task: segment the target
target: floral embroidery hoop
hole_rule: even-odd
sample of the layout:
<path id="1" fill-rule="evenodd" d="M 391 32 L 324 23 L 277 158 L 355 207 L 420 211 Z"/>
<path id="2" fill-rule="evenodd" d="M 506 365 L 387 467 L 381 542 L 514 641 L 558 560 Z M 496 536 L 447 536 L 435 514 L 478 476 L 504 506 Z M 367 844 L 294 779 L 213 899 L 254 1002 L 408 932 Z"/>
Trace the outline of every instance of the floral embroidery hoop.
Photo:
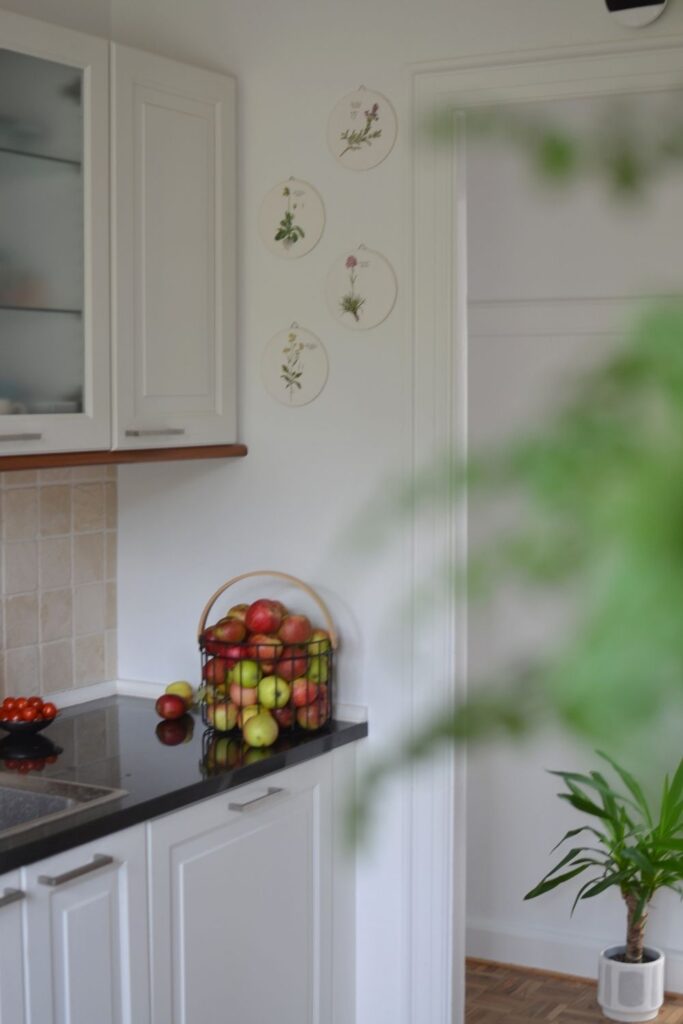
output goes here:
<path id="1" fill-rule="evenodd" d="M 259 229 L 263 242 L 271 252 L 285 259 L 295 259 L 305 255 L 313 249 L 322 235 L 325 223 L 325 212 L 322 198 L 317 190 L 308 182 L 292 177 L 275 185 L 262 200 L 259 216 Z"/>
<path id="2" fill-rule="evenodd" d="M 326 297 L 331 314 L 342 324 L 352 330 L 366 330 L 377 326 L 389 316 L 395 304 L 397 296 L 397 280 L 392 266 L 382 254 L 361 244 L 357 249 L 347 251 L 335 261 L 328 275 L 326 287 Z"/>
<path id="3" fill-rule="evenodd" d="M 266 390 L 272 398 L 287 406 L 294 407 L 306 405 L 318 397 L 327 382 L 329 366 L 327 353 L 321 340 L 312 332 L 302 328 L 295 322 L 287 329 L 279 332 L 273 336 L 264 350 L 261 365 L 262 379 Z"/>
<path id="4" fill-rule="evenodd" d="M 397 116 L 389 100 L 383 94 L 361 87 L 344 96 L 333 109 L 329 119 L 327 136 L 330 149 L 335 158 L 347 168 L 361 171 L 368 170 L 378 165 L 389 155 L 395 143 L 398 130 Z"/>

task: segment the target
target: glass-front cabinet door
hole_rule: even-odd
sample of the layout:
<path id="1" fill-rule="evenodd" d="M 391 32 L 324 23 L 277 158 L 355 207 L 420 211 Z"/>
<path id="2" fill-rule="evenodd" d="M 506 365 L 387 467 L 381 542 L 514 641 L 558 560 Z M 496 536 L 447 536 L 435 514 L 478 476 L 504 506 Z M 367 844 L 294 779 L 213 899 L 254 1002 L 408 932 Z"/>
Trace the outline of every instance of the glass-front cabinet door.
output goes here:
<path id="1" fill-rule="evenodd" d="M 110 447 L 108 200 L 108 43 L 0 11 L 0 456 Z"/>

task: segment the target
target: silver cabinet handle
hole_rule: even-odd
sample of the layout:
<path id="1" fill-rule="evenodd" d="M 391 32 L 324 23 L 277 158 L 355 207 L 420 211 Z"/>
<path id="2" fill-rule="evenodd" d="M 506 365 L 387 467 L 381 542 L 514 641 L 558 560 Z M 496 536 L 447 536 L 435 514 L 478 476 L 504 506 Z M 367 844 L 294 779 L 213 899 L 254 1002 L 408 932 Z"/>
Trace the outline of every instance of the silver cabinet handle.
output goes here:
<path id="1" fill-rule="evenodd" d="M 124 436 L 131 437 L 142 437 L 165 436 L 178 436 L 186 434 L 186 430 L 182 428 L 162 428 L 158 429 L 127 429 Z"/>
<path id="2" fill-rule="evenodd" d="M 43 436 L 42 433 L 19 432 L 21 433 L 4 434 L 0 435 L 0 442 L 29 441 L 34 441 L 41 440 Z"/>
<path id="3" fill-rule="evenodd" d="M 286 794 L 287 791 L 281 788 L 269 787 L 266 793 L 253 799 L 242 803 L 236 802 L 228 804 L 229 810 L 240 812 L 250 811 L 255 809 L 263 803 L 276 797 L 280 797 Z"/>
<path id="4" fill-rule="evenodd" d="M 0 909 L 25 899 L 26 897 L 26 893 L 20 890 L 10 888 L 6 888 L 3 894 L 0 898 Z"/>
<path id="5" fill-rule="evenodd" d="M 51 887 L 56 887 L 100 869 L 114 863 L 114 858 L 106 855 L 95 855 L 91 863 L 82 866 L 57 876 L 52 876 L 42 875 L 38 877 L 38 882 L 43 885 Z"/>

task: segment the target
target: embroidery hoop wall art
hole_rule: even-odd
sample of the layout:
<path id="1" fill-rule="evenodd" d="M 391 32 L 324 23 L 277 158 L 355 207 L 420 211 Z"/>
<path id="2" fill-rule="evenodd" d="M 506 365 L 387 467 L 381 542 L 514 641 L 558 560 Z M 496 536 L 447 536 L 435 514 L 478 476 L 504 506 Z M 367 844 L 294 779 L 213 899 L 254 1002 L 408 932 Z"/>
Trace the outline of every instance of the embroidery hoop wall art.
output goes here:
<path id="1" fill-rule="evenodd" d="M 292 323 L 291 327 L 275 334 L 264 350 L 261 366 L 262 378 L 265 388 L 271 397 L 283 404 L 292 407 L 306 405 L 319 396 L 327 381 L 329 367 L 327 354 L 323 343 L 315 334 Z"/>
<path id="2" fill-rule="evenodd" d="M 395 305 L 397 294 L 397 282 L 393 267 L 383 255 L 361 244 L 357 249 L 347 251 L 334 262 L 327 279 L 326 290 L 327 303 L 333 316 L 342 324 L 352 330 L 365 330 L 375 327 L 387 318 Z"/>
<path id="3" fill-rule="evenodd" d="M 322 235 L 325 223 L 324 204 L 318 191 L 308 182 L 291 177 L 275 186 L 265 197 L 261 206 L 259 218 L 259 230 L 264 243 L 271 252 L 286 259 L 294 259 L 305 255 L 313 249 Z"/>
<path id="4" fill-rule="evenodd" d="M 398 126 L 396 114 L 389 100 L 380 93 L 369 90 L 362 86 L 341 99 L 331 113 L 328 124 L 328 144 L 335 158 L 347 168 L 363 171 L 375 167 L 389 155 L 396 141 Z"/>

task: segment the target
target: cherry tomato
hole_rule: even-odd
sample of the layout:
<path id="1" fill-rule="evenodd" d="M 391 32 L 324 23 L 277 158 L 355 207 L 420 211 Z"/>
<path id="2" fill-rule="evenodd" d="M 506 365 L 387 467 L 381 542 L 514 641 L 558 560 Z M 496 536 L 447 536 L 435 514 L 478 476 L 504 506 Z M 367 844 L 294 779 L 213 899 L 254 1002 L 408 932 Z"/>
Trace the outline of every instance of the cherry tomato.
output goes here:
<path id="1" fill-rule="evenodd" d="M 37 708 L 36 718 L 35 716 L 35 721 L 42 721 L 44 720 L 44 716 L 42 712 L 42 709 L 38 710 Z"/>
<path id="2" fill-rule="evenodd" d="M 38 713 L 37 709 L 33 706 L 28 705 L 22 709 L 20 713 L 22 721 L 29 722 L 34 721 L 36 718 Z"/>
<path id="3" fill-rule="evenodd" d="M 16 769 L 19 763 L 16 759 L 6 759 L 4 763 L 6 768 L 12 770 Z"/>
<path id="4" fill-rule="evenodd" d="M 43 704 L 43 701 L 41 697 L 35 695 L 29 697 L 27 701 L 27 705 L 32 707 L 41 708 Z"/>
<path id="5" fill-rule="evenodd" d="M 8 719 L 9 717 L 9 713 L 6 709 L 2 708 L 0 708 L 0 721 L 4 721 Z"/>
<path id="6" fill-rule="evenodd" d="M 9 717 L 9 721 L 14 722 L 18 722 L 22 720 L 21 715 L 19 711 L 13 711 Z"/>
<path id="7" fill-rule="evenodd" d="M 14 709 L 19 711 L 23 708 L 28 705 L 28 699 L 25 697 L 18 697 L 15 701 Z"/>
<path id="8" fill-rule="evenodd" d="M 36 760 L 34 766 L 36 771 L 40 771 L 44 770 L 45 766 L 45 759 L 41 758 Z"/>
<path id="9" fill-rule="evenodd" d="M 3 702 L 3 708 L 10 711 L 14 709 L 16 703 L 15 698 L 10 697 L 6 697 Z"/>
<path id="10" fill-rule="evenodd" d="M 57 762 L 57 755 L 50 755 L 45 758 L 46 763 L 49 764 L 53 764 Z"/>
<path id="11" fill-rule="evenodd" d="M 31 769 L 31 761 L 22 761 L 17 768 L 20 773 L 28 773 Z"/>
<path id="12" fill-rule="evenodd" d="M 55 717 L 57 713 L 56 705 L 50 702 L 46 702 L 42 708 L 42 715 L 44 719 L 51 719 Z"/>

